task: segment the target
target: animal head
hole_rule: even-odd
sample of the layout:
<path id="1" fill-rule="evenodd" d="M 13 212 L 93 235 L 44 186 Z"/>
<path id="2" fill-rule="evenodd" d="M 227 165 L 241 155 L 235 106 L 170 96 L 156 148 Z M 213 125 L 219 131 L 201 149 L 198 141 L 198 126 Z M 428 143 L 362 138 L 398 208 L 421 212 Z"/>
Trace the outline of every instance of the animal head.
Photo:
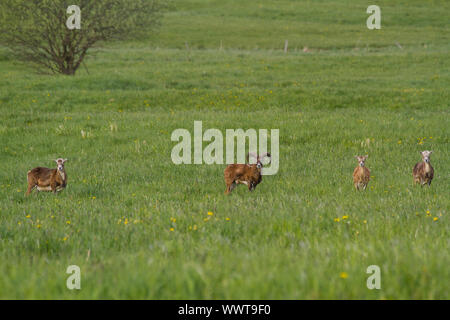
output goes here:
<path id="1" fill-rule="evenodd" d="M 263 165 L 271 164 L 270 163 L 271 161 L 271 157 L 270 153 L 264 153 L 258 156 L 257 154 L 253 152 L 249 152 L 247 156 L 247 162 L 249 162 L 250 158 L 253 158 L 256 162 L 256 167 L 259 169 L 261 169 Z M 266 160 L 267 158 L 268 160 L 268 161 Z"/>
<path id="2" fill-rule="evenodd" d="M 65 170 L 64 169 L 64 164 L 67 160 L 68 159 L 59 158 L 54 161 L 57 163 L 57 169 L 61 171 Z"/>
<path id="3" fill-rule="evenodd" d="M 427 163 L 430 163 L 430 157 L 432 153 L 432 151 L 425 150 L 425 151 L 420 152 L 422 156 L 423 161 Z"/>
<path id="4" fill-rule="evenodd" d="M 355 156 L 355 157 L 358 161 L 359 166 L 363 167 L 365 166 L 365 162 L 368 157 L 368 155 L 364 155 L 366 156 Z"/>

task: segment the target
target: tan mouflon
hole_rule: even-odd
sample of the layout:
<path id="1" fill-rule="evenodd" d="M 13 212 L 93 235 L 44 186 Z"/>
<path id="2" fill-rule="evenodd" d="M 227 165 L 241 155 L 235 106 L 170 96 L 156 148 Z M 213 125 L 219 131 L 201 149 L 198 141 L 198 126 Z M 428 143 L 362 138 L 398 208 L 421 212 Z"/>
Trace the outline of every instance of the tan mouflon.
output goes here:
<path id="1" fill-rule="evenodd" d="M 37 167 L 27 172 L 28 187 L 26 195 L 29 195 L 35 187 L 39 191 L 51 191 L 55 193 L 65 188 L 67 184 L 67 175 L 65 171 L 64 164 L 68 159 L 64 159 L 60 158 L 55 160 L 57 164 L 57 168 L 53 169 L 42 167 Z"/>
<path id="2" fill-rule="evenodd" d="M 426 184 L 431 185 L 432 180 L 434 176 L 434 169 L 431 165 L 430 160 L 430 156 L 432 153 L 432 151 L 425 150 L 425 151 L 420 152 L 422 156 L 422 161 L 417 163 L 414 167 L 413 170 L 413 180 L 414 184 L 418 183 L 422 186 Z"/>
<path id="3" fill-rule="evenodd" d="M 369 182 L 370 178 L 370 170 L 365 166 L 365 162 L 368 157 L 368 155 L 364 155 L 366 156 L 355 156 L 355 157 L 358 161 L 358 165 L 354 170 L 353 174 L 353 178 L 354 186 L 356 190 L 361 190 L 361 189 L 365 190 Z"/>
<path id="4" fill-rule="evenodd" d="M 262 180 L 262 174 L 261 174 L 263 163 L 262 165 L 262 160 L 267 157 L 270 163 L 271 156 L 269 153 L 265 153 L 259 156 L 254 153 L 249 153 L 247 156 L 247 164 L 231 164 L 226 167 L 224 171 L 224 176 L 226 185 L 226 189 L 225 194 L 229 194 L 238 184 L 244 184 L 248 186 L 249 191 L 253 191 L 256 187 Z M 252 164 L 248 163 L 250 155 L 256 159 L 256 163 Z"/>

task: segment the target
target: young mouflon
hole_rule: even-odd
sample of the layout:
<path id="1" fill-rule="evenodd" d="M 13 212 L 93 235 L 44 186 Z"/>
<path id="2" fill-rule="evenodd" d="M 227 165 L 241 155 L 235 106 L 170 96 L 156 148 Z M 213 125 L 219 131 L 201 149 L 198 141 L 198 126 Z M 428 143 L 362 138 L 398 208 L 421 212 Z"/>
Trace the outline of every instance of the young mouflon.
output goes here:
<path id="1" fill-rule="evenodd" d="M 271 156 L 270 153 L 265 153 L 259 156 L 254 153 L 249 153 L 247 156 L 247 164 L 231 164 L 226 167 L 224 171 L 224 177 L 226 185 L 226 189 L 225 194 L 229 194 L 238 184 L 244 184 L 248 186 L 249 191 L 253 191 L 256 187 L 262 180 L 262 175 L 261 173 L 264 159 L 268 157 L 270 163 Z M 250 156 L 256 159 L 256 163 L 252 164 L 249 163 L 249 158 Z"/>
<path id="2" fill-rule="evenodd" d="M 67 184 L 67 175 L 65 171 L 64 164 L 68 159 L 59 158 L 54 161 L 57 163 L 57 168 L 53 169 L 42 167 L 37 167 L 27 172 L 28 187 L 26 195 L 29 195 L 35 187 L 39 191 L 51 191 L 55 193 L 65 188 Z"/>
<path id="3" fill-rule="evenodd" d="M 370 170 L 365 166 L 365 162 L 368 157 L 368 155 L 364 155 L 366 156 L 355 156 L 355 157 L 358 161 L 358 165 L 354 170 L 353 174 L 353 178 L 354 186 L 356 190 L 361 190 L 361 189 L 365 190 L 369 182 L 370 178 Z"/>
<path id="4" fill-rule="evenodd" d="M 430 156 L 432 153 L 432 151 L 425 150 L 425 151 L 420 152 L 422 157 L 422 161 L 417 163 L 414 167 L 413 170 L 413 183 L 416 184 L 418 183 L 423 186 L 423 185 L 427 184 L 430 186 L 433 178 L 434 176 L 434 169 L 431 165 L 430 160 Z"/>

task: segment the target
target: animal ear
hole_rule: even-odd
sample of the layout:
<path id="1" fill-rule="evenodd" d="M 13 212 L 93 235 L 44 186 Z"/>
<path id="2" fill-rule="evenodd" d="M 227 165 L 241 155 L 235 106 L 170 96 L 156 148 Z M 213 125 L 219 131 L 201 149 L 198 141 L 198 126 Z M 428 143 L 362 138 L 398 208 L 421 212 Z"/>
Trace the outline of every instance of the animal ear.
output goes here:
<path id="1" fill-rule="evenodd" d="M 64 163 L 69 159 L 63 159 L 63 163 Z"/>
<path id="2" fill-rule="evenodd" d="M 432 154 L 433 152 L 434 151 L 429 151 L 429 154 Z"/>
<path id="3" fill-rule="evenodd" d="M 249 162 L 250 157 L 254 158 L 256 161 L 256 163 L 259 159 L 257 154 L 253 152 L 249 152 L 247 155 L 247 160 L 248 164 Z"/>
<path id="4" fill-rule="evenodd" d="M 57 163 L 58 163 L 58 159 L 53 160 Z"/>
<path id="5" fill-rule="evenodd" d="M 271 154 L 266 152 L 266 153 L 261 154 L 259 157 L 259 160 L 262 162 L 266 160 L 264 159 L 268 159 L 268 162 L 263 164 L 266 164 L 264 165 L 270 164 L 271 160 Z"/>
<path id="6" fill-rule="evenodd" d="M 369 158 L 368 157 L 368 155 L 365 155 L 365 159 Z"/>

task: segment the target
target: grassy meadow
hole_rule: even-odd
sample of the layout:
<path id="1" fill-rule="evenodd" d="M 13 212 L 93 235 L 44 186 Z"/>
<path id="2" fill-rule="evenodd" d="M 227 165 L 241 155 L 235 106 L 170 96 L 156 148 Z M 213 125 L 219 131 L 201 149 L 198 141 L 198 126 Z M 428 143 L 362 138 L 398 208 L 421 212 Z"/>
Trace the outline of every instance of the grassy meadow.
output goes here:
<path id="1" fill-rule="evenodd" d="M 175 0 L 158 33 L 150 34 L 145 39 L 105 44 L 94 50 L 74 77 L 38 75 L 0 47 L 0 299 L 449 299 L 449 289 L 450 127 L 450 3 L 446 1 L 378 1 L 382 16 L 382 30 L 367 30 L 366 1 L 252 1 Z M 241 185 L 229 196 L 224 195 L 223 165 L 174 165 L 171 160 L 171 131 L 181 127 L 193 132 L 194 120 L 202 121 L 204 129 L 280 129 L 280 168 L 275 176 L 265 176 L 254 192 Z M 36 166 L 54 167 L 57 156 L 67 158 L 68 187 L 57 195 L 42 193 L 25 197 L 27 171 Z M 430 160 L 436 171 L 431 187 L 413 187 L 411 171 L 422 150 L 434 150 Z M 359 154 L 369 154 L 366 164 L 372 173 L 367 191 L 355 192 L 351 176 Z M 66 289 L 66 267 L 77 264 L 81 269 L 81 290 Z M 381 267 L 381 290 L 368 290 L 366 268 L 372 264 Z M 283 53 L 284 40 L 289 39 L 289 52 Z"/>

